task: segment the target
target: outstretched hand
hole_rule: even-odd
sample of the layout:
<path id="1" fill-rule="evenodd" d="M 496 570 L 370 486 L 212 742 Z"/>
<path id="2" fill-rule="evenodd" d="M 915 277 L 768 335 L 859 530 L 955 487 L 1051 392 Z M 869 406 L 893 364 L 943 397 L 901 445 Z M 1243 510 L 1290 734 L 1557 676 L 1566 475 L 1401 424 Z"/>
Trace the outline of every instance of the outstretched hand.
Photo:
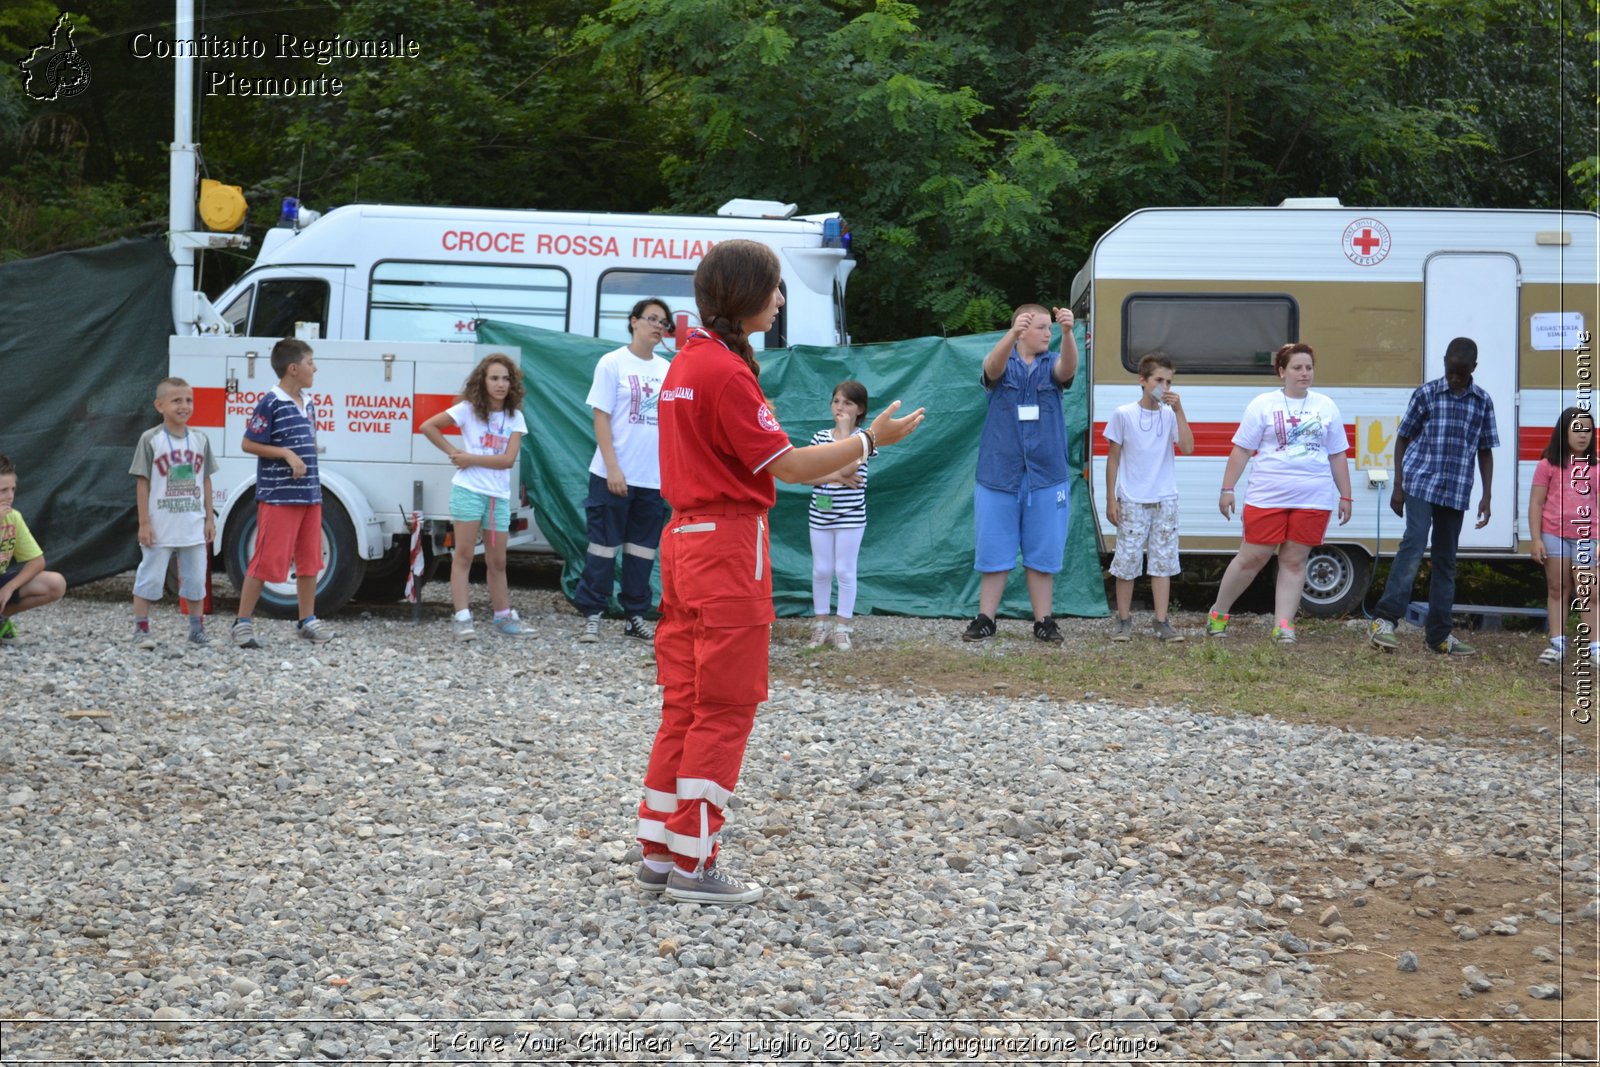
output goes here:
<path id="1" fill-rule="evenodd" d="M 901 406 L 901 401 L 896 400 L 887 406 L 873 421 L 870 428 L 879 447 L 890 445 L 902 440 L 916 429 L 925 418 L 925 409 L 919 408 L 906 416 L 895 419 L 894 414 Z"/>

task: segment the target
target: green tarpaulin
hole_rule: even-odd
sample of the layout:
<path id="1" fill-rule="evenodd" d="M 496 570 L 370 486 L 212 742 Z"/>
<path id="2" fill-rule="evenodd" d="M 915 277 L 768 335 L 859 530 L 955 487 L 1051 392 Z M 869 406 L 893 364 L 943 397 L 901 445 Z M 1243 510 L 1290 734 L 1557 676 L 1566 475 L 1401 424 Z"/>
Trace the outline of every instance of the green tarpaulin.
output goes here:
<path id="1" fill-rule="evenodd" d="M 802 347 L 760 353 L 762 385 L 789 437 L 799 446 L 831 422 L 829 403 L 834 385 L 850 377 L 867 385 L 874 416 L 892 399 L 928 409 L 925 424 L 906 442 L 885 450 L 871 463 L 867 529 L 860 557 L 857 612 L 960 618 L 976 613 L 979 577 L 972 567 L 974 544 L 973 489 L 979 435 L 986 411 L 986 395 L 979 382 L 981 361 L 1000 336 L 991 334 L 949 339 L 930 338 L 847 348 Z M 563 587 L 571 596 L 588 545 L 583 504 L 594 445 L 592 411 L 585 403 L 596 361 L 616 343 L 489 320 L 478 327 L 480 343 L 519 347 L 527 390 L 523 409 L 531 429 L 522 456 L 522 479 L 537 509 L 540 526 L 566 562 Z M 1072 520 L 1064 567 L 1055 584 L 1054 611 L 1059 615 L 1102 616 L 1108 614 L 1086 483 L 1080 477 L 1087 460 L 1087 380 L 1081 373 L 1065 396 L 1072 481 Z M 811 565 L 807 516 L 810 488 L 781 484 L 771 519 L 774 597 L 779 615 L 811 615 Z M 1031 617 L 1020 567 L 1008 585 L 1002 615 Z"/>
<path id="2" fill-rule="evenodd" d="M 173 264 L 163 239 L 153 238 L 28 259 L 0 266 L 0 315 L 7 326 L 0 340 L 0 451 L 12 457 L 18 468 L 17 506 L 41 545 L 49 568 L 62 572 L 73 585 L 129 570 L 139 562 L 134 480 L 127 473 L 140 433 L 161 421 L 152 406 L 156 383 L 167 375 Z"/>

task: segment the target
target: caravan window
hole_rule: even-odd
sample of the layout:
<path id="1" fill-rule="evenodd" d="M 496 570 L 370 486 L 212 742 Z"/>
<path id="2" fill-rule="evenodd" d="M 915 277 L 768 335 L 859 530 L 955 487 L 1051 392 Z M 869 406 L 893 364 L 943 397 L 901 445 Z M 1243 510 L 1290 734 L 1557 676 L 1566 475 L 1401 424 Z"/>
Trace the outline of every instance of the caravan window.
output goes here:
<path id="1" fill-rule="evenodd" d="M 250 335 L 260 337 L 296 337 L 296 324 L 303 322 L 318 323 L 319 336 L 328 336 L 329 283 L 325 280 L 316 278 L 293 278 L 261 281 L 257 285 L 257 297 L 250 326 Z"/>
<path id="2" fill-rule="evenodd" d="M 1202 294 L 1140 293 L 1129 295 L 1123 306 L 1121 362 L 1135 374 L 1141 357 L 1156 349 L 1168 353 L 1180 373 L 1241 374 L 1271 372 L 1271 354 L 1283 344 L 1298 340 L 1298 306 L 1288 294 Z"/>
<path id="3" fill-rule="evenodd" d="M 571 286 L 566 272 L 558 268 L 390 261 L 378 264 L 372 272 L 367 336 L 372 340 L 475 341 L 477 320 L 493 319 L 560 331 L 566 331 Z"/>
<path id="4" fill-rule="evenodd" d="M 628 315 L 639 299 L 660 298 L 666 302 L 676 322 L 682 314 L 687 314 L 690 325 L 698 323 L 693 293 L 693 273 L 626 269 L 606 271 L 599 280 L 595 329 L 595 337 L 625 344 L 631 339 L 628 326 Z"/>

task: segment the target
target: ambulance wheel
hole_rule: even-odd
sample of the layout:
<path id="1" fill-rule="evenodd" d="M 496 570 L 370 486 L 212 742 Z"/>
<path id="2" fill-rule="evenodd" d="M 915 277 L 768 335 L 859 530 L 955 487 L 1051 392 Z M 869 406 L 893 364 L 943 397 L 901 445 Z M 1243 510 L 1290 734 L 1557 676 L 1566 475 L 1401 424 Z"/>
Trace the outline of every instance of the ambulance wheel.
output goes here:
<path id="1" fill-rule="evenodd" d="M 404 542 L 393 546 L 379 559 L 367 561 L 364 577 L 355 594 L 356 600 L 382 603 L 388 603 L 401 599 L 404 595 L 408 575 L 409 545 Z M 425 538 L 424 545 L 424 555 L 429 554 Z"/>
<path id="2" fill-rule="evenodd" d="M 316 611 L 319 616 L 332 615 L 346 605 L 360 584 L 365 572 L 365 561 L 360 558 L 354 528 L 343 506 L 330 496 L 325 495 L 322 510 L 322 568 L 316 591 Z M 257 507 L 254 498 L 242 503 L 229 518 L 224 532 L 223 556 L 229 577 L 236 590 L 241 589 L 257 536 Z M 279 618 L 295 618 L 297 611 L 295 575 L 292 568 L 287 580 L 281 583 L 266 583 L 258 606 L 262 612 Z"/>
<path id="3" fill-rule="evenodd" d="M 1306 576 L 1301 605 L 1307 615 L 1315 617 L 1333 617 L 1349 614 L 1358 608 L 1366 596 L 1371 573 L 1372 561 L 1369 555 L 1356 546 L 1341 544 L 1324 544 L 1313 549 L 1306 563 Z"/>

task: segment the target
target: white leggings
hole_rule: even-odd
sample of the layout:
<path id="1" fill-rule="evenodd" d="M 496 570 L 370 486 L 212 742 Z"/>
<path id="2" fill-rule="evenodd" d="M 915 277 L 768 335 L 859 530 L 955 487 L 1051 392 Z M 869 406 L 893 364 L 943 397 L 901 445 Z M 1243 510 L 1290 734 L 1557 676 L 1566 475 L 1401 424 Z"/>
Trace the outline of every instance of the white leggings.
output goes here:
<path id="1" fill-rule="evenodd" d="M 857 562 L 865 527 L 826 529 L 809 529 L 813 560 L 813 594 L 815 615 L 828 616 L 833 582 L 836 575 L 838 586 L 838 617 L 845 619 L 852 618 L 857 589 Z"/>

